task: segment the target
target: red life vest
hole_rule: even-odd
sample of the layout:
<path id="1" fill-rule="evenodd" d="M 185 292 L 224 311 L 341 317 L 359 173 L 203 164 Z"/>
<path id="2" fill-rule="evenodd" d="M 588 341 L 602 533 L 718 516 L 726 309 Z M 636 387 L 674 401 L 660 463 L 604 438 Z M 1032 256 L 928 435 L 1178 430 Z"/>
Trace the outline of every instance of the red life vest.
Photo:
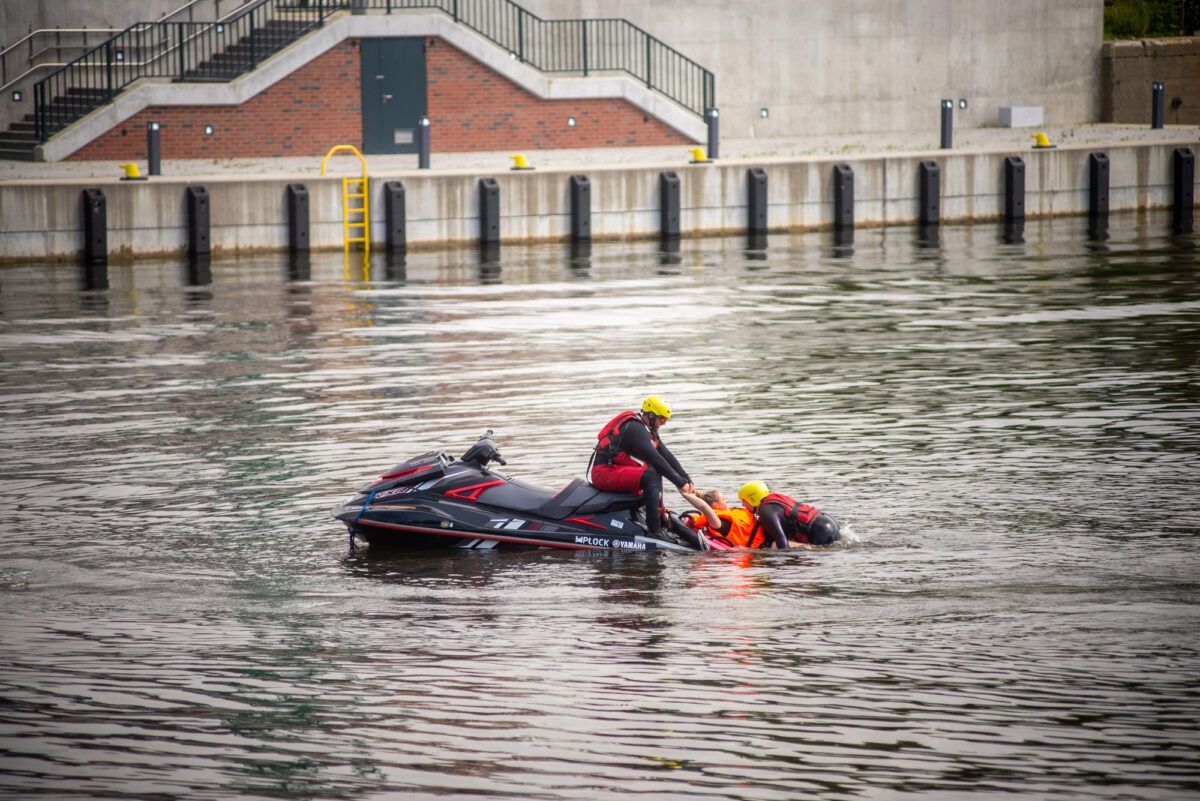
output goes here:
<path id="1" fill-rule="evenodd" d="M 620 465 L 641 465 L 639 461 L 626 452 L 619 450 L 618 437 L 621 426 L 631 420 L 637 420 L 640 424 L 645 425 L 638 413 L 627 410 L 621 412 L 602 428 L 597 436 L 598 442 L 594 449 L 593 460 L 599 464 L 609 463 Z M 660 442 L 656 432 L 646 426 L 653 444 L 657 448 Z"/>
<path id="2" fill-rule="evenodd" d="M 759 511 L 763 505 L 774 503 L 785 509 L 785 518 L 797 534 L 806 535 L 809 531 L 812 520 L 822 513 L 820 509 L 814 506 L 800 503 L 782 494 L 773 492 L 769 494 L 760 502 Z"/>

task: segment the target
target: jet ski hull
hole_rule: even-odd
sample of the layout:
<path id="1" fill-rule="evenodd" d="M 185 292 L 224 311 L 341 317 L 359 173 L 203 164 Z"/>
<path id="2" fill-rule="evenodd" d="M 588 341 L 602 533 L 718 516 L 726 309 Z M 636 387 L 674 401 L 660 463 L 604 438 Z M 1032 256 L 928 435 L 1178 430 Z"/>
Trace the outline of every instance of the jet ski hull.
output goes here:
<path id="1" fill-rule="evenodd" d="M 416 550 L 443 548 L 510 551 L 519 551 L 546 548 L 574 550 L 607 550 L 629 552 L 664 550 L 688 551 L 692 549 L 673 543 L 645 536 L 615 537 L 602 534 L 578 534 L 564 535 L 530 534 L 526 535 L 481 531 L 459 530 L 449 535 L 441 530 L 402 524 L 360 521 L 347 527 L 355 539 L 377 548 Z"/>
<path id="2" fill-rule="evenodd" d="M 443 452 L 430 452 L 398 465 L 333 510 L 333 516 L 347 525 L 351 540 L 368 543 L 372 548 L 411 549 L 451 548 L 487 550 L 526 550 L 536 548 L 633 552 L 695 550 L 687 545 L 648 536 L 645 527 L 635 518 L 641 499 L 635 495 L 603 493 L 578 478 L 558 493 L 518 482 L 484 464 L 452 459 Z"/>

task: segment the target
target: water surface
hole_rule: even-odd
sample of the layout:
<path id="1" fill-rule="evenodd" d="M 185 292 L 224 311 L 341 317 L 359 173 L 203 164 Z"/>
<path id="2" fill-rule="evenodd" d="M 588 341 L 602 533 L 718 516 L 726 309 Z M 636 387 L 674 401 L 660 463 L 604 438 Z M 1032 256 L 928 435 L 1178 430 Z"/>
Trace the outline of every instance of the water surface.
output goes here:
<path id="1" fill-rule="evenodd" d="M 945 228 L 934 239 L 909 229 L 863 230 L 841 244 L 828 234 L 683 241 L 675 250 L 650 243 L 506 247 L 497 255 L 460 251 L 345 266 L 337 253 L 302 264 L 274 258 L 109 267 L 106 282 L 71 265 L 33 265 L 0 269 L 0 666 L 0 797 L 68 799 L 652 798 L 1188 798 L 1200 792 L 1199 675 L 1200 237 L 1170 232 L 1163 215 L 1115 216 L 1104 236 L 1074 218 L 1032 223 L 1019 233 L 991 226 Z M 383 468 L 434 446 L 460 452 L 491 427 L 515 477 L 553 487 L 582 472 L 599 426 L 650 391 L 667 396 L 677 412 L 663 435 L 701 487 L 731 490 L 752 477 L 827 509 L 850 531 L 846 545 L 822 552 L 670 554 L 481 553 L 396 555 L 349 550 L 328 509 Z"/>

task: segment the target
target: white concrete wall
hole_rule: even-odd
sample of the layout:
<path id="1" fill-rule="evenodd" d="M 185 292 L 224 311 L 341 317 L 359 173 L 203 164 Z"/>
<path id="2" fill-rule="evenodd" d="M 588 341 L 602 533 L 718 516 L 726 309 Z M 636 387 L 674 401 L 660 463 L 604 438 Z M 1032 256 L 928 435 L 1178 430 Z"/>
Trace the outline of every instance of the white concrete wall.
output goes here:
<path id="1" fill-rule="evenodd" d="M 544 18 L 617 17 L 628 19 L 716 73 L 716 100 L 721 110 L 721 133 L 727 137 L 782 137 L 805 134 L 937 130 L 941 97 L 966 98 L 968 110 L 955 109 L 955 127 L 995 126 L 1000 106 L 1044 106 L 1046 126 L 1067 125 L 1099 119 L 1100 44 L 1103 37 L 1103 0 L 699 0 L 660 2 L 641 0 L 520 0 L 522 6 Z M 87 24 L 125 26 L 136 17 L 155 18 L 185 3 L 181 0 L 1 0 L 0 5 L 0 41 L 9 41 L 34 26 Z M 222 0 L 222 14 L 234 9 L 243 0 Z M 768 120 L 760 117 L 760 108 L 769 108 Z"/>
<path id="2" fill-rule="evenodd" d="M 1000 105 L 1044 106 L 1046 126 L 1094 121 L 1099 118 L 1103 0 L 697 0 L 647 3 L 643 0 L 519 0 L 524 7 L 545 18 L 618 17 L 630 20 L 714 72 L 723 137 L 762 137 L 890 131 L 938 130 L 941 98 L 967 99 L 968 110 L 955 109 L 956 128 L 996 125 Z M 157 16 L 182 4 L 184 0 L 0 0 L 0 21 L 6 34 L 73 19 L 83 24 L 127 24 L 135 16 Z M 243 0 L 222 0 L 222 14 L 234 8 Z"/>
<path id="3" fill-rule="evenodd" d="M 1047 126 L 1098 120 L 1103 0 L 693 0 L 687 3 L 647 3 L 642 0 L 520 0 L 527 9 L 545 18 L 624 17 L 714 72 L 724 137 L 763 137 L 938 128 L 940 98 L 967 99 L 967 111 L 954 110 L 956 127 L 996 125 L 1000 105 L 1044 105 Z M 762 107 L 770 109 L 767 120 L 758 115 Z"/>
<path id="4" fill-rule="evenodd" d="M 925 158 L 938 161 L 941 173 L 941 218 L 945 223 L 1002 219 L 1004 198 L 1003 151 L 941 151 L 843 159 L 821 158 L 763 160 L 690 165 L 685 162 L 590 170 L 593 237 L 600 239 L 653 237 L 659 234 L 659 173 L 668 169 L 681 179 L 681 227 L 689 235 L 743 232 L 747 224 L 747 169 L 761 167 L 768 175 L 769 226 L 776 231 L 826 228 L 833 223 L 833 165 L 848 162 L 854 171 L 855 221 L 858 226 L 911 225 L 919 219 L 918 163 Z M 342 247 L 340 178 L 223 176 L 191 179 L 157 177 L 148 182 L 27 180 L 0 183 L 0 262 L 76 258 L 82 249 L 81 190 L 99 185 L 107 195 L 108 242 L 112 258 L 180 254 L 186 243 L 185 188 L 193 183 L 207 187 L 211 201 L 211 239 L 215 253 L 287 249 L 286 186 L 293 182 L 305 183 L 310 194 L 311 242 L 316 249 Z M 397 179 L 405 184 L 408 242 L 415 248 L 477 243 L 479 232 L 478 172 L 463 170 L 372 175 L 372 236 L 377 242 L 384 236 L 383 182 Z M 501 236 L 504 241 L 568 239 L 569 235 L 569 176 L 579 170 L 492 173 L 500 188 Z M 1110 207 L 1112 211 L 1169 207 L 1172 201 L 1172 155 L 1175 147 L 1197 145 L 1183 140 L 1174 143 L 1128 144 L 1103 148 L 1110 160 Z M 1018 153 L 1026 162 L 1026 216 L 1086 214 L 1088 206 L 1088 157 L 1095 145 Z"/>

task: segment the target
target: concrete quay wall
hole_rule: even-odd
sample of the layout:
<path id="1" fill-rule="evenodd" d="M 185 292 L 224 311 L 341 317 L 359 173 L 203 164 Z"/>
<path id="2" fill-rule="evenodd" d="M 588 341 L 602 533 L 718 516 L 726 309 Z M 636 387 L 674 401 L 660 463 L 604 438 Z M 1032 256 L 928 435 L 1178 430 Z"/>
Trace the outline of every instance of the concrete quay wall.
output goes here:
<path id="1" fill-rule="evenodd" d="M 1105 152 L 1110 162 L 1110 211 L 1168 208 L 1173 201 L 1172 158 L 1178 146 L 1197 152 L 1196 142 L 1179 141 L 1021 151 L 940 151 L 841 158 L 764 159 L 713 162 L 709 164 L 665 163 L 608 168 L 481 172 L 477 170 L 399 172 L 371 176 L 371 214 L 373 247 L 381 249 L 385 233 L 383 183 L 400 180 L 405 186 L 408 246 L 415 249 L 477 244 L 480 238 L 479 179 L 494 177 L 500 190 L 500 235 L 503 242 L 566 240 L 570 234 L 569 177 L 586 173 L 591 185 L 591 225 L 594 239 L 650 238 L 660 235 L 659 182 L 662 171 L 679 175 L 682 234 L 689 236 L 744 232 L 748 221 L 748 169 L 764 169 L 768 182 L 768 224 L 771 231 L 814 230 L 833 226 L 833 166 L 847 163 L 854 171 L 855 224 L 864 227 L 917 224 L 919 217 L 918 171 L 921 160 L 936 160 L 940 170 L 942 223 L 1000 220 L 1005 210 L 1004 160 L 1009 155 L 1021 156 L 1026 164 L 1026 217 L 1087 214 L 1089 201 L 1089 153 Z M 88 179 L 11 181 L 0 184 L 0 262 L 78 258 L 83 251 L 82 189 L 99 186 L 106 195 L 109 258 L 115 260 L 184 254 L 187 241 L 186 187 L 205 186 L 210 198 L 213 255 L 288 249 L 287 185 L 302 182 L 310 194 L 310 239 L 313 249 L 339 249 L 343 244 L 340 176 L 225 176 L 203 178 L 157 177 L 145 182 Z"/>
<path id="2" fill-rule="evenodd" d="M 1187 37 L 1113 42 L 1105 42 L 1102 48 L 1102 72 L 1101 119 L 1108 122 L 1150 124 L 1152 116 L 1152 86 L 1156 81 L 1164 84 L 1164 122 L 1169 125 L 1200 125 L 1200 36 Z"/>

